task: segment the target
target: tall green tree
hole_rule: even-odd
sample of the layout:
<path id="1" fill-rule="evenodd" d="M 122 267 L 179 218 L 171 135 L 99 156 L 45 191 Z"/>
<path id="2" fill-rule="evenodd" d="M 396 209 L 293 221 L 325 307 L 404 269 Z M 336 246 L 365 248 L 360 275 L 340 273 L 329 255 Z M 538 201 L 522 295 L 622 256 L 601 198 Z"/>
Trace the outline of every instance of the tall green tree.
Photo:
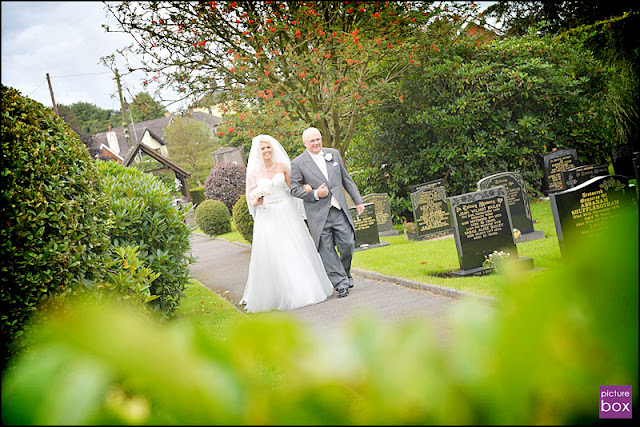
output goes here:
<path id="1" fill-rule="evenodd" d="M 602 20 L 606 20 L 633 10 L 638 11 L 637 2 L 629 0 L 600 2 L 575 0 L 550 2 L 546 1 L 509 1 L 501 0 L 488 6 L 485 12 L 486 17 L 496 18 L 502 29 L 510 36 L 521 36 L 527 34 L 531 27 L 537 27 L 544 23 L 540 29 L 541 33 L 555 34 L 584 25 L 590 25 Z"/>
<path id="2" fill-rule="evenodd" d="M 149 77 L 147 83 L 156 82 L 160 88 L 173 86 L 181 98 L 197 98 L 220 91 L 223 99 L 235 101 L 233 107 L 249 114 L 259 114 L 274 123 L 287 122 L 316 126 L 322 131 L 325 145 L 346 151 L 360 119 L 378 108 L 389 98 L 396 103 L 402 102 L 403 96 L 397 85 L 407 70 L 421 65 L 416 53 L 421 50 L 430 50 L 438 38 L 452 36 L 441 32 L 440 22 L 455 23 L 458 28 L 475 14 L 474 3 L 454 3 L 448 6 L 426 2 L 382 1 L 377 2 L 331 1 L 286 2 L 282 1 L 215 1 L 209 2 L 127 2 L 106 3 L 116 22 L 115 27 L 108 27 L 106 31 L 129 33 L 135 41 L 121 52 L 131 52 L 143 65 L 129 65 L 129 72 L 143 70 Z"/>
<path id="3" fill-rule="evenodd" d="M 156 101 L 153 98 L 148 92 L 139 92 L 134 98 L 130 107 L 133 119 L 135 122 L 139 122 L 161 118 L 162 118 L 167 111 L 166 108 Z"/>
<path id="4" fill-rule="evenodd" d="M 171 160 L 191 173 L 191 177 L 188 180 L 192 187 L 203 186 L 206 179 L 214 164 L 212 153 L 218 146 L 215 138 L 211 135 L 209 127 L 204 123 L 186 116 L 176 116 L 173 121 L 165 130 L 165 140 L 169 146 L 169 152 Z"/>
<path id="5" fill-rule="evenodd" d="M 85 146 L 91 147 L 91 137 L 97 133 L 108 131 L 109 124 L 115 127 L 121 126 L 121 118 L 120 114 L 112 110 L 105 110 L 93 104 L 85 102 L 79 102 L 67 106 L 62 104 L 58 104 L 59 114 L 63 119 L 80 137 Z M 98 151 L 90 153 L 93 157 Z"/>
<path id="6" fill-rule="evenodd" d="M 384 111 L 369 120 L 366 130 L 354 143 L 348 157 L 356 170 L 352 174 L 362 192 L 388 192 L 392 199 L 392 209 L 399 219 L 412 217 L 411 205 L 408 201 L 409 186 L 444 177 L 450 194 L 460 194 L 475 190 L 477 181 L 484 176 L 500 171 L 520 172 L 529 184 L 530 195 L 539 194 L 542 171 L 539 164 L 541 157 L 553 148 L 575 148 L 585 164 L 607 164 L 607 158 L 615 141 L 614 116 L 608 107 L 615 70 L 604 67 L 580 42 L 565 36 L 544 36 L 530 35 L 522 38 L 511 37 L 485 45 L 473 37 L 458 38 L 438 49 L 438 55 L 423 58 L 426 66 L 407 76 L 403 87 L 408 96 L 402 105 Z"/>

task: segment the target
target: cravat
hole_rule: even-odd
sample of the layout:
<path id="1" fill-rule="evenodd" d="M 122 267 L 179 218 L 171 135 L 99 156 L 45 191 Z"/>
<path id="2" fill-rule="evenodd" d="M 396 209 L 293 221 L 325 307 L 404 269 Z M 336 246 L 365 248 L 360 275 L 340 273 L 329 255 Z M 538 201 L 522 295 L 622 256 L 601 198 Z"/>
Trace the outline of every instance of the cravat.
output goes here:
<path id="1" fill-rule="evenodd" d="M 327 166 L 322 151 L 316 155 L 311 154 L 313 159 L 327 180 L 329 180 L 328 175 Z M 339 203 L 333 194 L 331 196 L 331 205 L 340 210 L 342 210 Z"/>

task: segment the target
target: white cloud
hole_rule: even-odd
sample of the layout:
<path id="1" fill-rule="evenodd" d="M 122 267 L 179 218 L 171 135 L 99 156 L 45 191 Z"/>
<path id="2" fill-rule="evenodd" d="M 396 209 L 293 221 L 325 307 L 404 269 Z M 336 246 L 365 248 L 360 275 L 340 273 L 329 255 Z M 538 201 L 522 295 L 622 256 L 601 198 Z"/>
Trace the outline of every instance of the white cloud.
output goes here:
<path id="1" fill-rule="evenodd" d="M 120 105 L 113 72 L 100 63 L 100 58 L 114 53 L 129 44 L 131 40 L 124 34 L 106 33 L 102 26 L 109 23 L 104 4 L 96 1 L 84 2 L 12 2 L 2 1 L 2 59 L 1 76 L 2 84 L 19 90 L 23 94 L 51 108 L 52 103 L 48 85 L 46 81 L 46 73 L 50 75 L 56 103 L 68 105 L 78 102 L 87 102 L 105 109 L 119 109 Z M 142 91 L 152 93 L 153 88 L 144 88 L 141 84 L 144 76 L 122 76 L 123 93 L 128 100 L 134 95 Z M 121 74 L 127 69 L 120 58 L 116 64 Z M 180 106 L 168 106 L 170 111 L 176 111 Z"/>

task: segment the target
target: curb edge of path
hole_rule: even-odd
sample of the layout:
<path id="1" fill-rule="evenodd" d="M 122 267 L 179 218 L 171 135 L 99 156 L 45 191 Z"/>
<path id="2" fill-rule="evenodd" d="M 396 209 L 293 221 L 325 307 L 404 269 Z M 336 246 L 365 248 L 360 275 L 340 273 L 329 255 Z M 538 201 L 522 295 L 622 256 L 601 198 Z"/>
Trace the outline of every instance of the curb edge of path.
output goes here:
<path id="1" fill-rule="evenodd" d="M 368 279 L 390 282 L 399 285 L 414 289 L 428 291 L 440 295 L 456 299 L 471 298 L 484 303 L 494 304 L 498 301 L 496 298 L 467 292 L 452 288 L 437 285 L 433 285 L 404 278 L 386 275 L 371 271 L 352 268 L 352 272 L 358 275 Z M 216 240 L 220 240 L 247 248 L 251 248 L 251 244 L 230 241 L 219 237 L 209 236 L 205 234 L 193 232 L 194 234 Z"/>

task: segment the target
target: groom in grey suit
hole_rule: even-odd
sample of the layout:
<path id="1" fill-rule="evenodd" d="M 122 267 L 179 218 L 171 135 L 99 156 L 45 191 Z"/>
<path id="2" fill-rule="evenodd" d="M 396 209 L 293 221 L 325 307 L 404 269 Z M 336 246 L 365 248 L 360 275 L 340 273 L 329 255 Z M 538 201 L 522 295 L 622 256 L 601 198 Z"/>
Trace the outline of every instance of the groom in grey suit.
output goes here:
<path id="1" fill-rule="evenodd" d="M 291 195 L 303 199 L 308 225 L 327 274 L 340 298 L 347 296 L 350 288 L 354 286 L 350 272 L 354 246 L 355 230 L 353 220 L 348 209 L 344 191 L 350 195 L 355 204 L 358 215 L 362 214 L 364 207 L 361 196 L 353 180 L 348 173 L 338 151 L 331 148 L 323 148 L 321 132 L 312 126 L 303 132 L 303 142 L 307 150 L 293 160 L 291 164 Z M 304 188 L 305 183 L 311 186 L 312 192 L 306 192 Z"/>

